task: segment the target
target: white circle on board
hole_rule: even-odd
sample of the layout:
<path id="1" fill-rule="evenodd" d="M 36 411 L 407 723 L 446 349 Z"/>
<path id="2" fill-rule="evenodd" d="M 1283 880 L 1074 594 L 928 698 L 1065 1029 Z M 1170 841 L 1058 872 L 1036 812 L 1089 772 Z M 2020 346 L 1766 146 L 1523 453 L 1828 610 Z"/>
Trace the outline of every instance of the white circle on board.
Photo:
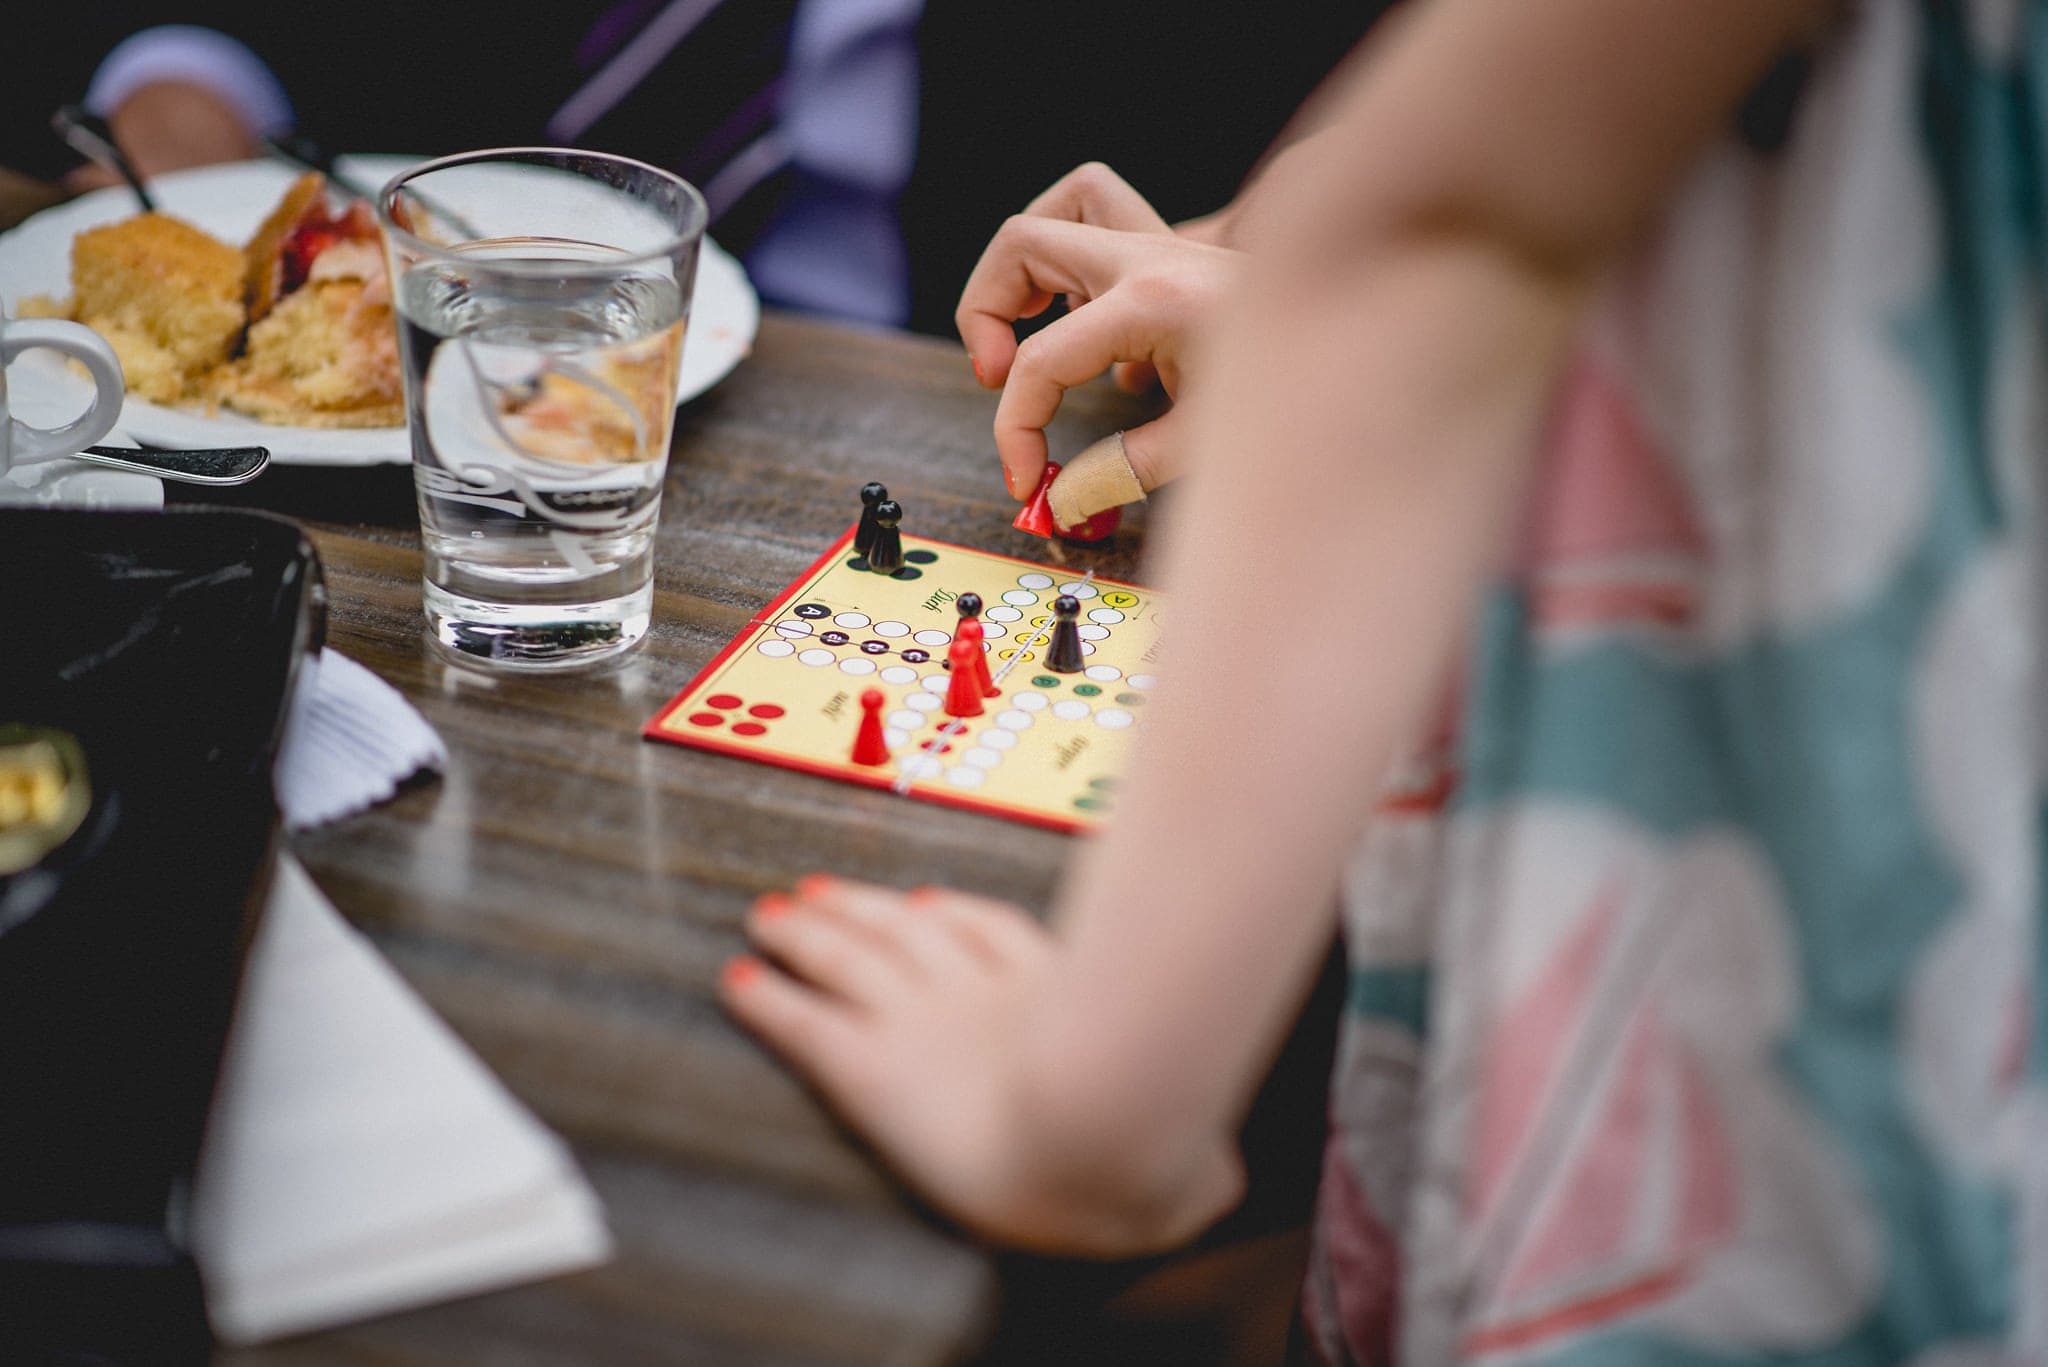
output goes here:
<path id="1" fill-rule="evenodd" d="M 888 726 L 908 732 L 920 729 L 925 724 L 925 716 L 919 711 L 906 709 L 893 712 L 887 720 Z"/>
<path id="2" fill-rule="evenodd" d="M 1036 572 L 1032 572 L 1019 576 L 1017 583 L 1025 589 L 1036 590 L 1043 590 L 1052 586 L 1054 582 L 1051 576 Z"/>
<path id="3" fill-rule="evenodd" d="M 1096 724 L 1108 729 L 1123 729 L 1132 725 L 1134 718 L 1132 713 L 1118 708 L 1105 708 L 1095 714 Z"/>
<path id="4" fill-rule="evenodd" d="M 1079 637 L 1084 640 L 1099 640 L 1106 639 L 1110 634 L 1107 627 L 1091 624 L 1077 624 L 1076 630 Z"/>
<path id="5" fill-rule="evenodd" d="M 1003 598 L 1005 603 L 1021 607 L 1037 604 L 1037 596 L 1031 592 L 1019 589 L 1005 592 Z"/>
<path id="6" fill-rule="evenodd" d="M 836 625 L 847 628 L 862 628 L 869 625 L 872 619 L 865 614 L 854 611 L 847 611 L 835 615 L 833 619 Z"/>
<path id="7" fill-rule="evenodd" d="M 951 637 L 948 633 L 934 629 L 926 629 L 915 632 L 913 639 L 916 643 L 926 646 L 938 646 L 950 643 Z"/>
<path id="8" fill-rule="evenodd" d="M 923 688 L 932 693 L 944 695 L 949 689 L 951 675 L 940 673 L 925 676 L 922 681 Z"/>
<path id="9" fill-rule="evenodd" d="M 998 728 L 991 728 L 983 731 L 977 739 L 981 746 L 997 750 L 1006 750 L 1014 747 L 1018 742 L 1018 737 L 1014 732 Z"/>
<path id="10" fill-rule="evenodd" d="M 1091 709 L 1089 703 L 1076 699 L 1064 699 L 1052 705 L 1051 710 L 1055 717 L 1065 720 L 1077 720 L 1087 717 Z"/>
<path id="11" fill-rule="evenodd" d="M 790 637 L 803 637 L 811 635 L 813 630 L 809 622 L 799 618 L 793 618 L 778 623 L 775 629 L 779 634 Z"/>
<path id="12" fill-rule="evenodd" d="M 1005 637 L 1008 633 L 1008 628 L 1000 622 L 991 622 L 983 621 L 982 626 L 985 641 Z"/>
<path id="13" fill-rule="evenodd" d="M 885 728 L 883 735 L 885 745 L 892 750 L 900 748 L 909 742 L 910 734 L 909 729 L 892 726 Z M 923 718 L 919 717 L 920 723 Z"/>
<path id="14" fill-rule="evenodd" d="M 895 685 L 913 684 L 918 677 L 915 670 L 906 665 L 892 665 L 881 670 L 879 676 L 882 681 Z"/>
<path id="15" fill-rule="evenodd" d="M 919 692 L 910 695 L 904 699 L 904 705 L 920 712 L 936 711 L 942 704 L 939 697 L 931 693 Z"/>
<path id="16" fill-rule="evenodd" d="M 983 614 L 984 623 L 993 622 L 1009 623 L 1019 620 L 1023 615 L 1019 608 L 1008 606 L 989 607 Z"/>
<path id="17" fill-rule="evenodd" d="M 996 725 L 1004 730 L 1013 732 L 1028 729 L 1033 723 L 1032 716 L 1027 712 L 1012 709 L 1004 711 L 995 718 Z"/>
<path id="18" fill-rule="evenodd" d="M 1108 625 L 1124 621 L 1125 617 L 1123 613 L 1113 608 L 1103 607 L 1090 610 L 1087 615 L 1092 622 Z"/>
<path id="19" fill-rule="evenodd" d="M 821 667 L 833 663 L 836 658 L 830 650 L 818 648 L 801 651 L 797 657 L 801 663 L 813 667 Z"/>
<path id="20" fill-rule="evenodd" d="M 849 675 L 862 676 L 876 672 L 876 666 L 871 660 L 856 656 L 841 661 L 839 667 L 842 672 Z"/>
<path id="21" fill-rule="evenodd" d="M 1084 657 L 1093 655 L 1096 651 L 1096 646 L 1091 642 L 1085 640 L 1081 642 L 1081 651 Z"/>
<path id="22" fill-rule="evenodd" d="M 1048 705 L 1049 700 L 1044 694 L 1026 691 L 1019 694 L 1012 700 L 1012 705 L 1019 709 L 1029 711 L 1037 711 L 1044 710 Z"/>
<path id="23" fill-rule="evenodd" d="M 976 788 L 984 782 L 986 776 L 984 770 L 963 764 L 954 767 L 946 771 L 946 779 L 950 785 L 961 788 Z"/>
<path id="24" fill-rule="evenodd" d="M 977 746 L 964 752 L 961 758 L 963 764 L 974 766 L 983 769 L 993 769 L 1001 763 L 1002 756 L 999 750 L 983 746 Z"/>
<path id="25" fill-rule="evenodd" d="M 915 778 L 927 778 L 934 777 L 941 772 L 942 766 L 936 758 L 927 754 L 915 753 L 901 760 L 901 772 Z"/>
<path id="26" fill-rule="evenodd" d="M 1157 682 L 1156 676 L 1148 673 L 1132 674 L 1128 680 L 1129 685 L 1134 689 L 1141 691 L 1149 690 L 1155 686 Z"/>
<path id="27" fill-rule="evenodd" d="M 1115 680 L 1121 677 L 1121 671 L 1113 666 L 1101 665 L 1088 667 L 1084 672 L 1087 678 L 1099 682 L 1106 682 Z"/>
<path id="28" fill-rule="evenodd" d="M 1091 584 L 1077 581 L 1060 586 L 1060 593 L 1082 600 L 1092 599 L 1098 596 L 1098 590 Z"/>
<path id="29" fill-rule="evenodd" d="M 895 621 L 874 622 L 872 629 L 876 635 L 887 638 L 898 638 L 909 634 L 910 628 L 907 624 Z"/>
<path id="30" fill-rule="evenodd" d="M 787 641 L 777 638 L 771 638 L 760 643 L 758 647 L 759 652 L 772 658 L 780 658 L 788 656 L 794 653 L 795 647 Z"/>

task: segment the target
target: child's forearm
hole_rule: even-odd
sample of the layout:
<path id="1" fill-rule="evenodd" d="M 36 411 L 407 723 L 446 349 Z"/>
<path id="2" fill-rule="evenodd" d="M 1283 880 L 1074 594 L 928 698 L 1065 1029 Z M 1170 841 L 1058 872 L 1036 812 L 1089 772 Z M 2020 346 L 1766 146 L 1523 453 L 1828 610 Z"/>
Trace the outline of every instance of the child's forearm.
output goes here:
<path id="1" fill-rule="evenodd" d="M 1080 1186 L 1128 1191 L 1133 1213 L 1173 1210 L 1175 1185 L 1209 1164 L 1286 1026 L 1331 928 L 1336 878 L 1391 755 L 1439 687 L 1480 588 L 1506 550 L 1536 434 L 1582 298 L 1808 7 L 1748 0 L 1690 13 L 1701 55 L 1631 0 L 1561 0 L 1525 8 L 1441 0 L 1405 28 L 1317 144 L 1317 159 L 1354 149 L 1353 177 L 1278 176 L 1261 194 L 1274 233 L 1257 275 L 1197 359 L 1189 402 L 1198 449 L 1159 579 L 1172 593 L 1161 685 L 1113 827 L 1080 861 L 1062 911 L 1063 945 L 1019 1071 L 1042 1163 Z M 1434 183 L 1417 157 L 1452 163 Z M 1528 171 L 1556 164 L 1557 186 Z M 1481 68 L 1494 88 L 1468 94 Z"/>
<path id="2" fill-rule="evenodd" d="M 1336 877 L 1392 752 L 1434 698 L 1474 597 L 1503 552 L 1547 391 L 1574 313 L 1575 299 L 1495 252 L 1465 244 L 1415 244 L 1342 280 L 1296 278 L 1250 302 L 1217 348 L 1215 390 L 1199 400 L 1207 450 L 1173 528 L 1162 581 L 1172 586 L 1159 688 L 1111 830 L 1082 856 L 1063 910 L 1063 951 L 1026 1070 L 1035 1110 L 1078 1161 L 1118 1165 L 1136 1202 L 1163 1201 L 1190 1164 L 1206 1164 L 1287 1025 L 1331 931 Z M 1303 346 L 1277 346 L 1270 330 L 1284 323 Z"/>

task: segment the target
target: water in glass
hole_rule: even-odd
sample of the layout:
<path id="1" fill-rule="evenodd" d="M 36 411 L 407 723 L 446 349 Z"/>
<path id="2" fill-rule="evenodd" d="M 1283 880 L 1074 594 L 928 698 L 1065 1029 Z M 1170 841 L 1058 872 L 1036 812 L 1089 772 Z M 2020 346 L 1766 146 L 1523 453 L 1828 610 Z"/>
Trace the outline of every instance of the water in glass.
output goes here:
<path id="1" fill-rule="evenodd" d="M 687 312 L 678 281 L 661 273 L 592 272 L 614 249 L 558 239 L 498 238 L 475 242 L 405 269 L 396 290 L 425 557 L 425 603 L 431 627 L 444 647 L 501 664 L 563 665 L 618 652 L 645 633 L 652 609 L 650 568 Z"/>

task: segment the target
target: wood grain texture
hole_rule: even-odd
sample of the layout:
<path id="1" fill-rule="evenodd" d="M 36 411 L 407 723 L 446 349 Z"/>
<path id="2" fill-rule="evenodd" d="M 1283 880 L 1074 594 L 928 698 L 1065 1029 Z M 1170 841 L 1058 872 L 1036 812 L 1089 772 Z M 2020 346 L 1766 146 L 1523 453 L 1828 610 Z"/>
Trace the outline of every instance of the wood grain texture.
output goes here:
<path id="1" fill-rule="evenodd" d="M 989 432 L 995 397 L 977 388 L 957 347 L 771 315 L 748 362 L 680 415 L 658 538 L 655 626 L 639 652 L 610 670 L 569 676 L 492 676 L 446 662 L 422 640 L 418 541 L 409 470 L 276 470 L 231 500 L 304 520 L 320 549 L 331 594 L 330 643 L 400 687 L 449 743 L 449 772 L 372 811 L 292 841 L 315 880 L 540 1118 L 569 1138 L 604 1199 L 620 1251 L 614 1263 L 587 1274 L 393 1317 L 282 1345 L 222 1354 L 227 1364 L 624 1363 L 937 1363 L 973 1354 L 993 1317 L 998 1278 L 988 1255 L 916 1209 L 800 1087 L 714 1006 L 710 988 L 752 897 L 817 869 L 904 887 L 934 881 L 1045 907 L 1073 845 L 1071 838 L 638 738 L 646 719 L 858 514 L 858 486 L 879 478 L 905 506 L 908 531 L 1038 559 L 1046 544 L 1012 531 Z M 1074 396 L 1054 430 L 1054 450 L 1071 452 L 1145 412 L 1102 384 Z M 1137 580 L 1140 513 L 1105 551 L 1074 553 L 1102 573 Z"/>

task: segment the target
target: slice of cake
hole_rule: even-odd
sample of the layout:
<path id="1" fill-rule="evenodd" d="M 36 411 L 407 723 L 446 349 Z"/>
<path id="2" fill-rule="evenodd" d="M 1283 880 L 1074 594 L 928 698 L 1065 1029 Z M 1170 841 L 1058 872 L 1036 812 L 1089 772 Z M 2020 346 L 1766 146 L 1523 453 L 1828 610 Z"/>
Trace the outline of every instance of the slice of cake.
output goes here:
<path id="1" fill-rule="evenodd" d="M 323 178 L 311 173 L 296 180 L 244 249 L 251 325 L 242 357 L 216 374 L 208 392 L 225 404 L 268 421 L 327 427 L 393 426 L 404 421 L 394 321 L 380 235 L 366 203 L 356 201 L 337 214 L 328 209 Z"/>
<path id="2" fill-rule="evenodd" d="M 394 322 L 388 290 L 381 288 L 381 272 L 376 285 L 358 278 L 316 279 L 285 295 L 262 321 L 250 328 L 245 355 L 214 373 L 208 392 L 222 403 L 266 421 L 306 426 L 345 428 L 397 426 L 405 421 Z"/>
<path id="3" fill-rule="evenodd" d="M 325 181 L 320 174 L 309 172 L 296 178 L 244 248 L 248 315 L 252 325 L 266 316 L 282 295 L 305 279 L 302 271 L 299 280 L 286 284 L 286 246 L 312 214 L 324 215 Z"/>
<path id="4" fill-rule="evenodd" d="M 230 357 L 245 327 L 243 255 L 232 247 L 179 220 L 152 213 L 85 231 L 73 241 L 71 316 L 102 334 L 120 357 L 130 390 L 153 400 L 171 403 L 187 395 L 200 375 Z"/>

